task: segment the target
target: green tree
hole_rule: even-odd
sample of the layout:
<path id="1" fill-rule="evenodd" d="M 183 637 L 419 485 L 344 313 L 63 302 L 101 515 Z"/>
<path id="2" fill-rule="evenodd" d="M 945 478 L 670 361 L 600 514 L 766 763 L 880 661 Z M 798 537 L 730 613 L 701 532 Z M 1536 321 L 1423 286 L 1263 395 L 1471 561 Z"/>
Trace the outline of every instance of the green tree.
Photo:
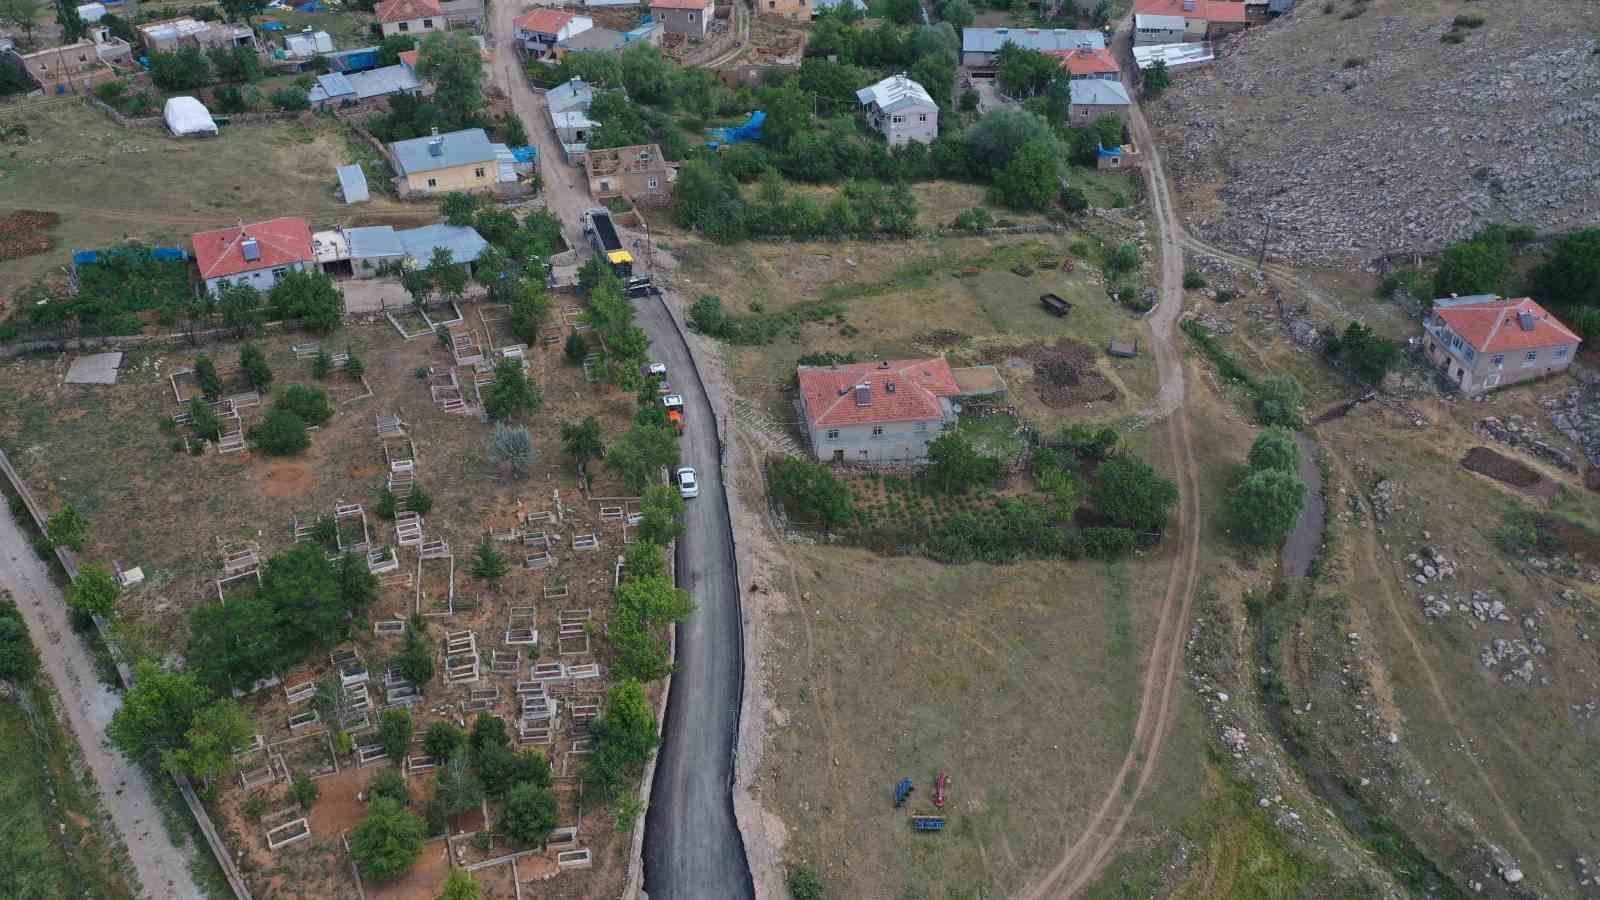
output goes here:
<path id="1" fill-rule="evenodd" d="M 630 577 L 616 588 L 617 612 L 609 633 L 617 653 L 615 668 L 626 677 L 647 681 L 663 677 L 671 671 L 667 643 L 661 636 L 663 629 L 670 624 L 684 621 L 693 611 L 694 605 L 686 591 L 676 587 L 663 576 L 651 577 Z"/>
<path id="2" fill-rule="evenodd" d="M 430 682 L 435 672 L 435 656 L 432 643 L 418 617 L 414 616 L 408 624 L 400 653 L 396 657 L 395 663 L 405 677 L 420 686 Z"/>
<path id="3" fill-rule="evenodd" d="M 69 0 L 56 0 L 56 19 L 63 32 L 61 36 L 63 44 L 70 44 L 78 42 L 87 36 L 89 27 L 77 10 L 77 5 Z"/>
<path id="4" fill-rule="evenodd" d="M 603 455 L 604 448 L 600 423 L 594 416 L 589 416 L 579 423 L 569 423 L 561 426 L 561 440 L 563 451 L 577 460 L 581 474 L 587 479 L 587 462 Z"/>
<path id="5" fill-rule="evenodd" d="M 0 680 L 22 683 L 31 679 L 38 667 L 38 656 L 24 621 L 14 602 L 8 599 L 0 599 Z"/>
<path id="6" fill-rule="evenodd" d="M 499 291 L 510 306 L 508 326 L 518 339 L 531 346 L 538 342 L 540 325 L 549 317 L 549 293 L 543 282 L 535 278 L 519 277 L 511 280 L 508 286 Z M 581 336 L 571 335 L 582 342 Z"/>
<path id="7" fill-rule="evenodd" d="M 1140 531 L 1156 530 L 1164 525 L 1168 512 L 1178 499 L 1178 490 L 1173 482 L 1161 476 L 1140 458 L 1125 454 L 1105 460 L 1099 467 L 1091 494 L 1091 500 L 1097 510 L 1118 525 Z"/>
<path id="8" fill-rule="evenodd" d="M 205 54 L 196 47 L 186 46 L 174 52 L 154 52 L 148 54 L 149 70 L 153 83 L 164 92 L 191 90 L 207 85 L 211 79 L 210 65 Z M 36 4 L 37 0 L 4 0 L 10 4 Z"/>
<path id="9" fill-rule="evenodd" d="M 1600 307 L 1600 229 L 1590 228 L 1561 239 L 1554 244 L 1547 259 L 1533 271 L 1533 285 L 1536 296 L 1545 303 L 1567 306 Z"/>
<path id="10" fill-rule="evenodd" d="M 240 368 L 246 382 L 257 391 L 264 392 L 270 388 L 273 380 L 273 373 L 261 350 L 252 343 L 245 343 L 240 350 Z"/>
<path id="11" fill-rule="evenodd" d="M 1511 252 L 1505 229 L 1501 226 L 1492 225 L 1483 229 L 1468 241 L 1448 246 L 1442 255 L 1434 280 L 1434 292 L 1437 297 L 1501 292 L 1511 271 Z"/>
<path id="12" fill-rule="evenodd" d="M 167 771 L 201 778 L 207 781 L 228 776 L 235 770 L 235 753 L 247 744 L 256 733 L 255 723 L 241 704 L 230 698 L 214 701 L 197 711 L 186 733 L 184 746 L 162 752 L 162 764 Z"/>
<path id="13" fill-rule="evenodd" d="M 290 86 L 273 91 L 269 96 L 269 100 L 278 110 L 290 112 L 303 111 L 310 108 L 309 96 L 306 91 L 298 87 Z"/>
<path id="14" fill-rule="evenodd" d="M 412 798 L 405 778 L 398 769 L 386 768 L 379 771 L 368 784 L 366 794 L 369 802 L 377 798 L 385 798 L 403 806 L 410 806 Z M 448 723 L 437 723 L 443 724 L 448 727 Z"/>
<path id="15" fill-rule="evenodd" d="M 88 532 L 88 521 L 70 504 L 65 504 L 47 518 L 45 528 L 46 536 L 52 545 L 65 546 L 76 552 L 82 552 L 86 544 Z"/>
<path id="16" fill-rule="evenodd" d="M 641 519 L 638 530 L 639 539 L 666 546 L 682 534 L 684 528 L 678 519 L 684 510 L 684 501 L 680 492 L 670 485 L 652 485 L 644 491 L 641 501 Z"/>
<path id="17" fill-rule="evenodd" d="M 574 365 L 579 365 L 589 354 L 589 346 L 581 335 L 575 332 L 568 335 L 564 345 L 564 353 L 569 362 Z"/>
<path id="18" fill-rule="evenodd" d="M 197 604 L 191 611 L 186 664 L 209 689 L 224 694 L 233 687 L 247 688 L 258 680 L 269 677 L 284 656 L 277 634 L 276 614 L 271 604 L 257 593 L 247 593 L 231 597 L 226 604 L 212 603 Z"/>
<path id="19" fill-rule="evenodd" d="M 973 487 L 991 483 L 999 477 L 1000 467 L 998 460 L 980 455 L 966 434 L 958 429 L 943 434 L 928 445 L 928 476 L 943 491 L 950 493 L 963 493 Z"/>
<path id="20" fill-rule="evenodd" d="M 637 539 L 632 543 L 627 545 L 624 558 L 625 571 L 628 578 L 643 577 L 666 577 L 667 569 L 663 549 L 660 545 L 645 539 Z"/>
<path id="21" fill-rule="evenodd" d="M 637 424 L 612 443 L 606 455 L 607 466 L 619 472 L 629 490 L 641 494 L 648 485 L 659 482 L 661 469 L 669 469 L 679 461 L 679 450 L 676 437 L 671 428 L 663 426 L 649 426 Z"/>
<path id="22" fill-rule="evenodd" d="M 997 79 L 1013 95 L 1031 97 L 1043 91 L 1061 69 L 1059 60 L 1040 51 L 1022 47 L 1008 41 L 996 53 L 998 66 Z"/>
<path id="23" fill-rule="evenodd" d="M 1289 428 L 1297 428 L 1302 424 L 1297 409 L 1304 397 L 1303 388 L 1292 375 L 1284 374 L 1270 376 L 1262 380 L 1256 390 L 1255 403 L 1256 421 L 1263 425 L 1277 425 Z"/>
<path id="24" fill-rule="evenodd" d="M 442 759 L 449 759 L 465 746 L 466 734 L 451 723 L 443 721 L 431 723 L 424 736 L 424 748 L 427 755 Z"/>
<path id="25" fill-rule="evenodd" d="M 190 398 L 186 410 L 190 418 L 190 423 L 199 438 L 203 440 L 215 441 L 220 439 L 223 427 L 223 423 L 220 417 L 210 405 L 201 397 Z"/>
<path id="26" fill-rule="evenodd" d="M 389 66 L 399 64 L 399 54 L 416 48 L 416 37 L 406 34 L 394 34 L 385 37 L 379 45 L 379 66 Z"/>
<path id="27" fill-rule="evenodd" d="M 134 685 L 125 695 L 107 728 L 107 735 L 112 745 L 130 758 L 137 759 L 184 747 L 187 733 L 197 712 L 209 703 L 210 696 L 192 673 L 164 671 L 153 663 L 142 663 L 136 671 Z"/>
<path id="28" fill-rule="evenodd" d="M 1049 208 L 1061 189 L 1056 160 L 1051 154 L 1050 145 L 1040 141 L 1030 141 L 1022 146 L 1003 170 L 996 176 L 992 190 L 993 198 L 1002 205 L 1018 210 L 1043 210 Z"/>
<path id="29" fill-rule="evenodd" d="M 320 792 L 316 783 L 306 773 L 300 773 L 295 775 L 291 782 L 290 789 L 290 794 L 303 810 L 310 810 L 316 802 Z"/>
<path id="30" fill-rule="evenodd" d="M 221 396 L 224 386 L 213 361 L 208 355 L 201 353 L 196 358 L 194 366 L 194 373 L 198 384 L 203 394 L 207 399 L 216 400 Z"/>
<path id="31" fill-rule="evenodd" d="M 299 647 L 301 655 L 313 648 L 330 646 L 349 638 L 349 610 L 342 602 L 337 574 L 323 548 L 311 543 L 295 543 L 288 549 L 269 558 L 262 569 L 259 595 L 271 605 L 277 618 L 276 632 L 284 648 Z"/>
<path id="32" fill-rule="evenodd" d="M 482 900 L 482 894 L 481 889 L 466 870 L 458 867 L 452 866 L 443 885 L 441 900 Z"/>
<path id="33" fill-rule="evenodd" d="M 495 541 L 486 534 L 480 540 L 476 546 L 473 557 L 471 569 L 474 578 L 496 582 L 505 575 L 508 567 L 505 555 L 498 550 Z"/>
<path id="34" fill-rule="evenodd" d="M 1301 453 L 1292 433 L 1284 427 L 1269 427 L 1262 430 L 1252 445 L 1248 458 L 1248 467 L 1253 471 L 1272 469 L 1298 475 L 1301 462 Z"/>
<path id="35" fill-rule="evenodd" d="M 964 29 L 972 25 L 975 18 L 975 11 L 971 3 L 966 0 L 947 0 L 939 8 L 940 17 L 958 29 Z"/>
<path id="36" fill-rule="evenodd" d="M 360 380 L 364 375 L 365 370 L 364 363 L 354 351 L 347 348 L 346 354 L 347 358 L 344 369 L 346 376 L 353 380 Z"/>
<path id="37" fill-rule="evenodd" d="M 1120 444 L 1120 435 L 1114 428 L 1106 427 L 1096 428 L 1092 426 L 1079 423 L 1067 426 L 1060 432 L 1060 443 L 1080 459 L 1093 460 L 1108 459 Z"/>
<path id="38" fill-rule="evenodd" d="M 1150 66 L 1142 71 L 1140 81 L 1143 96 L 1147 99 L 1154 99 L 1162 95 L 1169 86 L 1171 77 L 1165 60 L 1157 60 Z"/>
<path id="39" fill-rule="evenodd" d="M 116 601 L 120 595 L 121 587 L 111 571 L 100 564 L 85 565 L 79 569 L 78 576 L 68 587 L 67 601 L 73 612 L 82 617 L 108 617 L 114 614 Z"/>
<path id="40" fill-rule="evenodd" d="M 340 604 L 348 611 L 354 613 L 362 611 L 376 601 L 378 594 L 378 579 L 371 571 L 364 553 L 347 551 L 341 554 L 334 566 Z"/>
<path id="41" fill-rule="evenodd" d="M 435 797 L 448 815 L 478 807 L 485 796 L 485 789 L 481 781 L 470 767 L 468 754 L 458 752 L 448 758 L 436 779 Z"/>
<path id="42" fill-rule="evenodd" d="M 525 478 L 532 466 L 534 453 L 531 435 L 527 428 L 519 426 L 512 426 L 504 422 L 496 422 L 490 438 L 489 454 L 492 461 L 497 464 L 504 464 L 510 471 L 513 477 L 519 479 Z"/>
<path id="43" fill-rule="evenodd" d="M 964 139 L 975 159 L 983 160 L 992 170 L 1003 170 L 1023 146 L 1031 142 L 1040 142 L 1049 147 L 1052 157 L 1062 159 L 1065 155 L 1048 121 L 1041 116 L 1012 105 L 1006 105 L 990 111 L 966 131 Z"/>
<path id="44" fill-rule="evenodd" d="M 725 337 L 730 323 L 720 298 L 710 295 L 702 295 L 690 307 L 690 323 L 696 331 L 709 336 Z"/>
<path id="45" fill-rule="evenodd" d="M 447 247 L 436 247 L 425 269 L 424 274 L 441 301 L 454 301 L 463 296 L 470 277 L 466 266 L 453 261 L 453 252 Z"/>
<path id="46" fill-rule="evenodd" d="M 1253 470 L 1236 486 L 1230 495 L 1229 502 L 1235 525 L 1243 539 L 1251 543 L 1264 546 L 1279 543 L 1292 530 L 1302 510 L 1304 499 L 1304 484 L 1298 475 L 1275 468 Z"/>
<path id="47" fill-rule="evenodd" d="M 541 845 L 558 823 L 558 810 L 556 797 L 550 789 L 529 783 L 515 785 L 509 792 L 501 816 L 496 825 L 497 831 L 509 839 L 524 846 Z"/>
<path id="48" fill-rule="evenodd" d="M 276 404 L 264 415 L 262 423 L 249 429 L 250 439 L 266 454 L 274 456 L 286 456 L 297 455 L 307 449 L 311 442 L 304 420 L 290 410 Z"/>
<path id="49" fill-rule="evenodd" d="M 522 753 L 513 752 L 505 743 L 484 744 L 476 756 L 478 769 L 486 791 L 490 796 L 503 797 L 516 785 L 527 783 L 547 788 L 553 781 L 548 761 L 539 751 L 531 749 Z"/>
<path id="50" fill-rule="evenodd" d="M 413 732 L 413 723 L 409 711 L 403 708 L 391 708 L 383 711 L 379 718 L 377 734 L 378 742 L 383 748 L 388 757 L 398 763 L 404 760 L 408 753 Z"/>
<path id="51" fill-rule="evenodd" d="M 626 678 L 609 688 L 604 714 L 591 723 L 590 730 L 594 751 L 583 771 L 586 784 L 608 796 L 640 774 L 660 743 L 655 719 L 639 681 Z"/>
<path id="52" fill-rule="evenodd" d="M 824 529 L 829 531 L 855 521 L 855 512 L 853 494 L 845 483 L 839 480 L 827 466 L 810 460 L 782 459 L 771 464 L 768 470 L 768 479 L 773 496 L 793 512 L 803 517 L 816 520 Z"/>
<path id="53" fill-rule="evenodd" d="M 328 333 L 338 326 L 343 316 L 344 307 L 342 294 L 331 278 L 322 272 L 305 270 L 291 270 L 280 278 L 269 293 L 269 305 L 273 315 L 280 319 L 298 319 L 306 329 L 319 333 Z"/>
<path id="54" fill-rule="evenodd" d="M 537 388 L 527 376 L 520 359 L 506 358 L 496 364 L 493 371 L 493 381 L 485 393 L 483 403 L 485 412 L 490 419 L 498 423 L 507 421 L 519 414 L 535 412 L 543 401 Z"/>
<path id="55" fill-rule="evenodd" d="M 479 198 L 463 192 L 451 192 L 444 195 L 441 205 L 441 211 L 447 224 L 459 227 L 471 227 L 474 223 L 476 213 L 480 204 Z"/>
<path id="56" fill-rule="evenodd" d="M 890 0 L 885 7 L 889 20 L 899 25 L 909 25 L 919 20 L 921 13 L 921 6 L 918 0 Z"/>
<path id="57" fill-rule="evenodd" d="M 799 87 L 797 83 L 790 81 L 780 86 L 762 89 L 759 93 L 760 107 L 768 114 L 762 131 L 766 143 L 779 150 L 786 149 L 795 138 L 810 128 L 812 101 Z"/>
<path id="58" fill-rule="evenodd" d="M 426 832 L 425 824 L 421 818 L 391 799 L 380 797 L 369 803 L 367 817 L 350 832 L 350 852 L 363 876 L 380 881 L 398 876 L 412 866 L 421 852 Z"/>
<path id="59" fill-rule="evenodd" d="M 287 409 L 308 425 L 323 425 L 334 415 L 334 408 L 330 397 L 326 390 L 316 387 L 292 383 L 281 390 L 275 400 L 273 407 Z"/>
<path id="60" fill-rule="evenodd" d="M 216 302 L 216 306 L 222 317 L 223 326 L 233 332 L 236 337 L 240 337 L 258 332 L 261 326 L 261 295 L 253 286 L 241 283 L 229 285 L 220 292 Z"/>
<path id="61" fill-rule="evenodd" d="M 478 45 L 466 31 L 432 32 L 421 42 L 417 69 L 418 75 L 434 84 L 433 103 L 440 109 L 454 128 L 465 128 L 474 123 L 487 102 L 483 94 L 483 64 Z"/>
<path id="62" fill-rule="evenodd" d="M 1371 329 L 1359 322 L 1351 322 L 1344 333 L 1336 340 L 1331 340 L 1324 346 L 1327 352 L 1344 360 L 1360 380 L 1370 384 L 1378 383 L 1399 360 L 1401 353 L 1398 343 L 1382 338 Z"/>

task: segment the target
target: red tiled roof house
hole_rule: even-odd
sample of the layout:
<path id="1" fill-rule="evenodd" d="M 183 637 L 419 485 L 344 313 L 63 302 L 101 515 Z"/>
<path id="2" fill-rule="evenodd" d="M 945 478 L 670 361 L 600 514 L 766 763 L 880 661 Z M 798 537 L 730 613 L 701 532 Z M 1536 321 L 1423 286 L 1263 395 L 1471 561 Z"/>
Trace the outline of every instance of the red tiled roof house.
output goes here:
<path id="1" fill-rule="evenodd" d="M 799 366 L 797 371 L 800 399 L 813 450 L 818 460 L 860 462 L 926 459 L 928 445 L 956 421 L 951 399 L 960 392 L 954 374 L 945 358 L 932 358 L 830 366 Z"/>
<path id="2" fill-rule="evenodd" d="M 1424 351 L 1429 361 L 1443 370 L 1446 378 L 1464 393 L 1474 395 L 1496 388 L 1566 371 L 1582 339 L 1532 299 L 1504 299 L 1491 294 L 1435 299 L 1433 312 L 1425 322 Z"/>
<path id="3" fill-rule="evenodd" d="M 448 29 L 445 12 L 436 0 L 383 0 L 375 6 L 375 13 L 384 37 L 400 34 L 420 34 Z"/>
<path id="4" fill-rule="evenodd" d="M 1135 21 L 1134 44 L 1140 45 L 1198 41 L 1215 41 L 1229 34 L 1241 31 L 1247 27 L 1246 4 L 1237 0 L 1134 0 Z M 1182 32 L 1178 27 L 1178 19 L 1183 20 Z"/>
<path id="5" fill-rule="evenodd" d="M 207 291 L 214 294 L 231 284 L 245 284 L 263 291 L 269 290 L 289 271 L 315 268 L 315 260 L 310 229 L 305 219 L 286 217 L 193 234 L 191 239 L 195 258 Z"/>
<path id="6" fill-rule="evenodd" d="M 1110 51 L 1103 49 L 1078 49 L 1049 51 L 1045 53 L 1060 60 L 1061 68 L 1069 73 L 1070 80 L 1089 79 L 1118 80 L 1120 76 L 1120 68 Z"/>
<path id="7" fill-rule="evenodd" d="M 559 43 L 593 28 L 594 24 L 592 18 L 554 9 L 535 9 L 517 18 L 514 23 L 517 37 L 526 52 L 533 58 L 557 57 L 561 55 L 558 47 Z"/>

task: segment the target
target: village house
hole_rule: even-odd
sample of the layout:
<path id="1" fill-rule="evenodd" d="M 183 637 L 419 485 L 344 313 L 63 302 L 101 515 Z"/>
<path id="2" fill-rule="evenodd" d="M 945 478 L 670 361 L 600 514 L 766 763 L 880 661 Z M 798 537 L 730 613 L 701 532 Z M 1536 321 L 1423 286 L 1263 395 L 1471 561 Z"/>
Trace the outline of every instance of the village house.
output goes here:
<path id="1" fill-rule="evenodd" d="M 1443 371 L 1446 379 L 1469 395 L 1565 371 L 1570 365 L 1582 339 L 1531 298 L 1507 299 L 1490 294 L 1436 299 L 1424 326 L 1423 349 L 1429 361 Z"/>
<path id="2" fill-rule="evenodd" d="M 432 135 L 391 143 L 388 148 L 400 180 L 399 189 L 402 194 L 481 190 L 493 188 L 499 182 L 499 155 L 483 129 L 476 128 L 440 134 L 435 131 Z"/>
<path id="3" fill-rule="evenodd" d="M 627 32 L 600 27 L 591 28 L 558 42 L 557 48 L 560 55 L 570 52 L 599 52 L 606 53 L 619 51 L 634 43 L 643 43 L 659 47 L 665 28 L 660 21 L 650 21 Z"/>
<path id="4" fill-rule="evenodd" d="M 1092 30 L 1004 28 L 980 28 L 970 27 L 962 30 L 962 65 L 970 70 L 975 77 L 994 77 L 1000 48 L 1009 43 L 1024 49 L 1031 49 L 1046 53 L 1075 50 L 1106 50 L 1105 36 L 1099 31 Z"/>
<path id="5" fill-rule="evenodd" d="M 215 294 L 232 284 L 243 284 L 267 292 L 288 272 L 316 267 L 311 232 L 305 219 L 290 217 L 283 217 L 265 221 L 196 233 L 191 239 L 197 265 L 208 292 Z"/>
<path id="6" fill-rule="evenodd" d="M 666 163 L 658 144 L 648 144 L 588 151 L 584 157 L 591 197 L 601 201 L 616 197 L 626 197 L 636 203 L 663 202 L 671 196 L 671 186 L 676 172 Z"/>
<path id="7" fill-rule="evenodd" d="M 411 67 L 402 63 L 361 72 L 341 73 L 335 72 L 319 75 L 307 95 L 312 107 L 318 110 L 332 106 L 342 106 L 400 93 L 418 95 L 423 92 L 423 85 Z"/>
<path id="8" fill-rule="evenodd" d="M 217 48 L 244 47 L 257 47 L 255 33 L 249 26 L 215 22 L 200 22 L 188 16 L 146 23 L 137 27 L 141 45 L 147 53 L 162 52 L 173 52 L 185 46 L 206 50 Z"/>
<path id="9" fill-rule="evenodd" d="M 1238 0 L 1134 0 L 1135 21 L 1134 42 L 1135 46 L 1182 42 L 1216 41 L 1227 35 L 1243 30 L 1248 24 L 1246 5 Z M 1177 19 L 1183 19 L 1183 32 L 1181 36 L 1173 37 Z"/>
<path id="10" fill-rule="evenodd" d="M 757 7 L 760 15 L 800 22 L 809 22 L 813 15 L 812 4 L 807 0 L 758 0 Z"/>
<path id="11" fill-rule="evenodd" d="M 125 70 L 133 66 L 132 48 L 127 42 L 109 35 L 108 28 L 98 27 L 92 30 L 92 39 L 26 54 L 17 54 L 13 48 L 5 51 L 6 63 L 22 70 L 48 94 L 85 92 L 97 85 L 120 77 L 119 67 Z"/>
<path id="12" fill-rule="evenodd" d="M 575 78 L 547 91 L 546 104 L 552 127 L 569 163 L 574 163 L 583 158 L 590 137 L 599 124 L 588 118 L 587 112 L 593 99 L 593 88 L 580 78 Z"/>
<path id="13" fill-rule="evenodd" d="M 651 0 L 650 7 L 652 16 L 661 21 L 666 33 L 686 36 L 693 41 L 704 40 L 715 13 L 714 0 Z"/>
<path id="14" fill-rule="evenodd" d="M 896 146 L 912 142 L 930 144 L 938 138 L 938 106 L 923 87 L 903 74 L 897 74 L 856 92 L 858 100 L 866 109 L 866 121 L 871 128 L 883 134 L 890 144 Z"/>
<path id="15" fill-rule="evenodd" d="M 941 357 L 832 366 L 798 366 L 799 400 L 814 454 L 818 460 L 840 462 L 868 462 L 926 459 L 928 445 L 957 420 L 952 399 L 961 391 L 947 361 Z"/>
<path id="16" fill-rule="evenodd" d="M 1097 150 L 1097 169 L 1102 171 L 1132 168 L 1139 166 L 1141 161 L 1137 146 L 1130 142 L 1108 148 L 1101 145 Z"/>
<path id="17" fill-rule="evenodd" d="M 516 36 L 528 56 L 535 59 L 558 59 L 558 46 L 560 42 L 594 27 L 593 20 L 589 17 L 552 9 L 537 9 L 515 19 Z"/>
<path id="18" fill-rule="evenodd" d="M 1052 51 L 1048 54 L 1060 59 L 1062 69 L 1068 72 L 1070 80 L 1082 79 L 1118 80 L 1120 76 L 1120 68 L 1110 51 L 1105 49 L 1089 50 L 1074 49 L 1063 51 Z"/>
<path id="19" fill-rule="evenodd" d="M 485 0 L 440 0 L 440 7 L 445 17 L 447 27 L 453 28 L 464 27 L 476 27 L 483 24 L 485 16 Z"/>
<path id="20" fill-rule="evenodd" d="M 868 7 L 864 0 L 810 0 L 810 14 L 812 18 L 830 9 L 843 5 L 850 5 L 857 11 L 863 14 L 867 13 Z"/>
<path id="21" fill-rule="evenodd" d="M 1125 116 L 1131 101 L 1127 90 L 1120 81 L 1096 79 L 1077 79 L 1070 82 L 1070 96 L 1069 121 L 1074 125 L 1086 125 L 1103 115 Z"/>
<path id="22" fill-rule="evenodd" d="M 423 34 L 428 32 L 447 30 L 447 22 L 444 11 L 435 0 L 382 0 L 374 9 L 384 37 L 400 34 Z"/>

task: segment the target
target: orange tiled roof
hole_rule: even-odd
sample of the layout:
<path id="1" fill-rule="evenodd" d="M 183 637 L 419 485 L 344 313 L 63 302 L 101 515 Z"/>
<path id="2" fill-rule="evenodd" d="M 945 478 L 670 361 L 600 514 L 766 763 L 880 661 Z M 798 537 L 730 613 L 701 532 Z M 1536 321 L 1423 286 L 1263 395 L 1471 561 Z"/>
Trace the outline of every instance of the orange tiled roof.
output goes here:
<path id="1" fill-rule="evenodd" d="M 516 19 L 514 24 L 516 29 L 546 34 L 558 34 L 560 30 L 577 18 L 574 14 L 558 10 L 548 9 L 539 9 L 531 11 Z"/>
<path id="2" fill-rule="evenodd" d="M 944 416 L 940 398 L 957 395 L 959 389 L 947 360 L 941 357 L 832 366 L 800 366 L 796 372 L 811 426 L 830 427 L 888 422 L 937 420 Z M 858 403 L 854 387 L 864 383 L 870 386 L 868 405 Z"/>
<path id="3" fill-rule="evenodd" d="M 1184 0 L 1135 0 L 1135 13 L 1146 15 L 1165 15 L 1186 17 L 1221 23 L 1246 23 L 1245 3 L 1235 0 L 1195 0 L 1195 9 L 1187 11 L 1184 8 Z"/>
<path id="4" fill-rule="evenodd" d="M 1497 299 L 1448 307 L 1436 307 L 1435 312 L 1452 330 L 1480 352 L 1490 353 L 1511 352 L 1580 342 L 1580 338 L 1539 304 L 1529 298 L 1515 299 Z M 1523 311 L 1530 313 L 1533 320 L 1533 330 L 1524 330 L 1520 324 L 1518 314 Z"/>
<path id="5" fill-rule="evenodd" d="M 191 238 L 198 267 L 203 279 L 230 277 L 244 272 L 313 260 L 312 238 L 306 219 L 284 217 L 260 222 L 197 233 Z M 245 260 L 242 245 L 245 237 L 256 238 L 260 259 Z"/>
<path id="6" fill-rule="evenodd" d="M 1047 55 L 1060 58 L 1062 67 L 1068 70 L 1071 76 L 1090 76 L 1108 73 L 1117 74 L 1121 71 L 1110 51 L 1105 49 L 1085 50 L 1081 49 L 1047 51 Z"/>

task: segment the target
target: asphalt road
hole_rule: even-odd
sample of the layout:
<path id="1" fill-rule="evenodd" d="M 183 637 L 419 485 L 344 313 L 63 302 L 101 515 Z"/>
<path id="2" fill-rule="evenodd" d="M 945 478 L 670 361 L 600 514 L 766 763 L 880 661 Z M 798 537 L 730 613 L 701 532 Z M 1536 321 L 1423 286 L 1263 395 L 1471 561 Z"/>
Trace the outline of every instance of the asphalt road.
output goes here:
<path id="1" fill-rule="evenodd" d="M 660 300 L 636 299 L 637 323 L 650 335 L 652 360 L 667 363 L 671 385 L 686 401 L 686 430 L 680 442 L 682 464 L 694 467 L 700 480 L 700 496 L 686 501 L 685 532 L 677 547 L 678 584 L 688 590 L 699 609 L 677 629 L 677 662 L 663 730 L 664 739 L 645 822 L 645 888 L 652 900 L 698 900 L 755 896 L 732 804 L 733 753 L 739 715 L 742 668 L 741 620 L 729 516 L 720 466 L 715 414 L 694 371 L 688 349 Z"/>
<path id="2" fill-rule="evenodd" d="M 98 784 L 102 804 L 128 852 L 132 867 L 142 887 L 140 898 L 199 898 L 203 895 L 188 873 L 189 850 L 180 850 L 170 839 L 160 817 L 152 789 L 143 770 L 104 744 L 104 730 L 120 703 L 119 697 L 99 681 L 87 650 L 68 624 L 65 599 L 44 565 L 10 515 L 0 516 L 0 588 L 10 590 L 39 650 L 42 671 L 55 683 L 67 721 L 81 746 L 82 758 Z"/>

